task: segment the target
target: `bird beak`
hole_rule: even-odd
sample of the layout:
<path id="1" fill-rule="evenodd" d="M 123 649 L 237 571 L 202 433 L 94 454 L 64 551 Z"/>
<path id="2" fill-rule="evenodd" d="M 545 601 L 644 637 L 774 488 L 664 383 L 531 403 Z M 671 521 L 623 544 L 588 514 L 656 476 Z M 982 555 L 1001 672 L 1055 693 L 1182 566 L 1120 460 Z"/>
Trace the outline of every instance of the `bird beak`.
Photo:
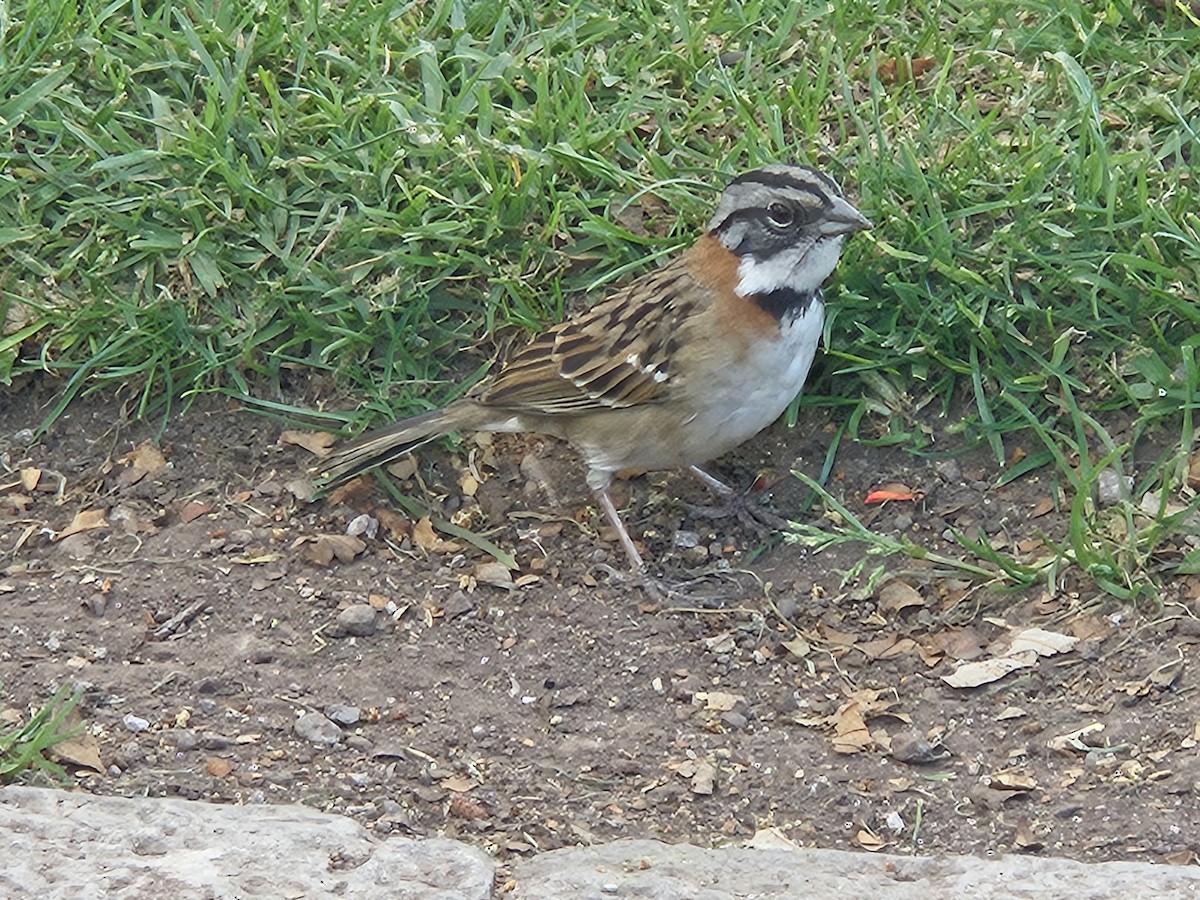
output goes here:
<path id="1" fill-rule="evenodd" d="M 820 227 L 821 235 L 827 237 L 848 234 L 870 229 L 874 226 L 871 221 L 861 214 L 852 204 L 841 198 L 833 198 L 832 204 L 824 213 L 823 221 Z"/>

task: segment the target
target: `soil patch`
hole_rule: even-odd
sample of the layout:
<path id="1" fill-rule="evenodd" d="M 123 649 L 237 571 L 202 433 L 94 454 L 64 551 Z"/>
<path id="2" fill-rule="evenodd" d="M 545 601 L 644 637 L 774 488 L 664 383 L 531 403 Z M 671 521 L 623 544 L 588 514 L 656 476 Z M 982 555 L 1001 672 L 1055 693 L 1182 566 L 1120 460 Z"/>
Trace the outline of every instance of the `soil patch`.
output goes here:
<path id="1" fill-rule="evenodd" d="M 1200 701 L 1184 668 L 1200 635 L 1194 577 L 1169 585 L 1163 606 L 1135 610 L 1063 572 L 1021 591 L 940 561 L 869 552 L 881 546 L 847 542 L 821 550 L 763 538 L 736 516 L 717 516 L 707 490 L 682 473 L 648 474 L 620 485 L 630 530 L 678 589 L 658 603 L 610 574 L 625 565 L 568 447 L 536 437 L 465 438 L 457 451 L 430 448 L 397 483 L 434 513 L 431 522 L 389 499 L 374 481 L 331 501 L 301 500 L 309 451 L 282 440 L 279 424 L 217 401 L 204 401 L 157 432 L 103 397 L 78 401 L 42 441 L 29 444 L 48 397 L 36 383 L 6 397 L 0 446 L 8 465 L 0 481 L 1 706 L 17 719 L 63 684 L 84 685 L 88 735 L 70 767 L 82 789 L 102 794 L 176 796 L 231 803 L 300 802 L 360 819 L 378 832 L 463 838 L 500 857 L 630 836 L 717 846 L 767 834 L 805 846 L 902 852 L 1041 852 L 1089 860 L 1194 861 L 1200 834 Z M 999 488 L 987 457 L 968 455 L 933 463 L 902 452 L 841 443 L 830 491 L 877 535 L 975 564 L 955 534 L 1034 557 L 1067 530 L 1056 487 L 1032 475 Z M 757 499 L 783 515 L 819 525 L 822 506 L 789 470 L 819 473 L 835 431 L 818 410 L 791 431 L 778 425 L 712 470 L 730 484 L 758 483 Z M 518 564 L 509 570 L 442 521 L 492 542 Z M 871 490 L 909 497 L 867 505 Z M 944 681 L 955 670 L 973 688 Z"/>

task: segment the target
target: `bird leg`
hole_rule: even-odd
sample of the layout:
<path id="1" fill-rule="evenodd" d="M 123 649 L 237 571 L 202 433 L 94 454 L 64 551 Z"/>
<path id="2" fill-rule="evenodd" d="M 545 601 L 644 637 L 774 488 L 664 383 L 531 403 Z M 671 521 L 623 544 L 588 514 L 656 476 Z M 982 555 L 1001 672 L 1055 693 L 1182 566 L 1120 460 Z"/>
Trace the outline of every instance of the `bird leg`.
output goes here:
<path id="1" fill-rule="evenodd" d="M 735 493 L 734 489 L 698 466 L 693 465 L 688 468 L 690 474 L 720 497 L 727 498 L 732 498 Z"/>
<path id="2" fill-rule="evenodd" d="M 616 531 L 620 542 L 629 561 L 633 576 L 652 601 L 664 601 L 671 592 L 670 587 L 648 573 L 643 560 L 625 526 L 606 488 L 594 489 L 595 495 L 610 523 Z M 603 566 L 610 576 L 616 578 L 621 578 L 611 567 Z"/>
<path id="3" fill-rule="evenodd" d="M 596 497 L 604 511 L 610 523 L 616 531 L 620 542 L 627 556 L 634 574 L 640 576 L 645 574 L 645 565 L 632 539 L 626 529 L 615 506 L 612 501 L 607 489 L 603 488 L 594 491 Z"/>

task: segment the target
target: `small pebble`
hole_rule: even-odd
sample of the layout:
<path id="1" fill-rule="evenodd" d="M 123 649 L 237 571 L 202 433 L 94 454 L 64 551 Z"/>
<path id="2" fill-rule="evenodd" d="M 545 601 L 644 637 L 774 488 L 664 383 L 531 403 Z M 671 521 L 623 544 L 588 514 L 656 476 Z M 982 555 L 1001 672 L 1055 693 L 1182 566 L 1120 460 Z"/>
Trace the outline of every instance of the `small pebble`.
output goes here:
<path id="1" fill-rule="evenodd" d="M 340 726 L 346 727 L 355 725 L 360 720 L 361 714 L 359 707 L 340 704 L 334 704 L 326 707 L 325 714 L 329 719 Z"/>
<path id="2" fill-rule="evenodd" d="M 685 550 L 697 547 L 700 542 L 700 536 L 697 532 L 693 531 L 680 530 L 675 533 L 674 540 L 674 547 Z"/>
<path id="3" fill-rule="evenodd" d="M 1122 478 L 1114 469 L 1105 469 L 1100 472 L 1097 478 L 1097 499 L 1100 507 L 1108 507 L 1116 504 L 1126 497 L 1132 488 L 1133 479 L 1129 477 Z"/>
<path id="4" fill-rule="evenodd" d="M 19 446 L 29 446 L 35 441 L 35 433 L 33 429 L 29 428 L 22 428 L 12 434 L 12 444 Z"/>
<path id="5" fill-rule="evenodd" d="M 222 680 L 216 676 L 206 676 L 200 680 L 197 686 L 198 693 L 208 695 L 212 695 L 220 693 L 223 687 Z"/>
<path id="6" fill-rule="evenodd" d="M 722 714 L 721 718 L 724 723 L 734 730 L 743 730 L 747 727 L 748 721 L 746 716 L 738 712 L 730 711 Z"/>
<path id="7" fill-rule="evenodd" d="M 201 735 L 200 742 L 203 747 L 208 750 L 223 750 L 228 748 L 230 744 L 229 739 L 223 735 L 212 732 L 205 732 Z"/>
<path id="8" fill-rule="evenodd" d="M 382 797 L 374 801 L 376 807 L 380 816 L 401 817 L 405 814 L 404 807 L 399 803 L 393 799 L 388 797 Z"/>
<path id="9" fill-rule="evenodd" d="M 964 479 L 960 467 L 956 460 L 952 459 L 936 461 L 933 466 L 936 473 L 944 482 L 958 484 Z"/>
<path id="10" fill-rule="evenodd" d="M 377 611 L 368 604 L 355 604 L 341 611 L 338 615 L 336 621 L 336 632 L 343 635 L 362 637 L 373 635 L 376 630 Z"/>
<path id="11" fill-rule="evenodd" d="M 450 621 L 475 610 L 475 603 L 467 593 L 461 590 L 456 590 L 448 597 L 443 605 L 443 615 L 445 621 Z"/>
<path id="12" fill-rule="evenodd" d="M 149 721 L 145 719 L 132 714 L 126 714 L 122 719 L 123 726 L 130 732 L 137 733 L 145 731 L 149 729 L 150 725 Z"/>
<path id="13" fill-rule="evenodd" d="M 347 526 L 346 533 L 351 536 L 360 537 L 365 535 L 369 539 L 374 539 L 378 533 L 379 523 L 378 519 L 365 514 L 361 514 L 350 521 Z"/>
<path id="14" fill-rule="evenodd" d="M 86 609 L 93 615 L 97 617 L 102 617 L 105 613 L 107 605 L 107 599 L 105 595 L 97 593 L 89 596 L 82 601 L 82 606 Z"/>

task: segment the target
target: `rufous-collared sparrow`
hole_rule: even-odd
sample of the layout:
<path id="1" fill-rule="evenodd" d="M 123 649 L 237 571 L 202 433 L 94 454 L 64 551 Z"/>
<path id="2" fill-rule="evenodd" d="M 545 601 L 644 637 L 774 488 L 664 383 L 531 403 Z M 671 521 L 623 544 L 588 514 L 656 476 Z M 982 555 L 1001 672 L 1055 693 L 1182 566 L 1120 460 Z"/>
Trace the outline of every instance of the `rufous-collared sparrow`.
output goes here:
<path id="1" fill-rule="evenodd" d="M 644 574 L 644 564 L 608 493 L 614 474 L 625 469 L 656 470 L 688 467 L 723 494 L 729 490 L 696 466 L 728 452 L 772 423 L 802 390 L 820 340 L 825 320 L 821 285 L 835 269 L 845 236 L 872 227 L 829 176 L 805 166 L 774 164 L 743 173 L 727 185 L 705 232 L 690 248 L 586 310 L 547 330 L 514 355 L 481 393 L 369 433 L 335 450 L 322 466 L 325 483 L 350 477 L 449 433 L 461 431 L 538 432 L 564 439 L 578 451 L 587 467 L 587 482 L 612 525 L 635 572 Z"/>

